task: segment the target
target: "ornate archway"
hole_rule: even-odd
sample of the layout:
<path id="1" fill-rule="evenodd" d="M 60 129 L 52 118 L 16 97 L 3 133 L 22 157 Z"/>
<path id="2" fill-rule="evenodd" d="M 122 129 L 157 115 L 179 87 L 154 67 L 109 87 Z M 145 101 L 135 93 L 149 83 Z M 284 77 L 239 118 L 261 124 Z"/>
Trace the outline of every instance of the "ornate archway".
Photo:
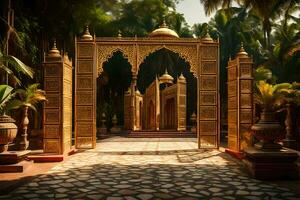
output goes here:
<path id="1" fill-rule="evenodd" d="M 190 64 L 190 69 L 197 78 L 198 91 L 197 104 L 197 132 L 199 148 L 217 148 L 219 145 L 219 131 L 220 133 L 219 120 L 220 113 L 219 108 L 219 41 L 214 41 L 208 36 L 202 39 L 169 37 L 164 36 L 144 38 L 125 38 L 121 37 L 111 38 L 93 38 L 87 30 L 84 36 L 76 41 L 75 92 L 75 140 L 76 148 L 94 148 L 96 144 L 96 77 L 103 71 L 103 63 L 111 57 L 115 51 L 121 51 L 132 67 L 132 74 L 131 93 L 135 93 L 136 80 L 140 65 L 148 55 L 160 49 L 165 48 L 179 54 L 184 59 Z M 131 115 L 132 124 L 136 120 L 134 116 L 134 106 L 127 112 Z M 134 98 L 131 99 L 132 105 L 134 105 Z"/>

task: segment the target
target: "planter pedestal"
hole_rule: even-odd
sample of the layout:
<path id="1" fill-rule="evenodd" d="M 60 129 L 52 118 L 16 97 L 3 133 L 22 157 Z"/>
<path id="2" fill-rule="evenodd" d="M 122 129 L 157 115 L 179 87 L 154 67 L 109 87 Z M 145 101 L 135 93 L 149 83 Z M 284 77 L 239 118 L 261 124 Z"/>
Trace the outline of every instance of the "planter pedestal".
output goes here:
<path id="1" fill-rule="evenodd" d="M 244 150 L 245 156 L 243 161 L 247 169 L 252 177 L 258 179 L 265 180 L 288 179 L 295 179 L 299 178 L 299 169 L 295 161 L 298 159 L 298 154 L 289 150 L 283 149 L 275 151 L 267 150 L 269 151 L 264 151 L 259 149 L 253 148 L 249 148 Z"/>
<path id="2" fill-rule="evenodd" d="M 1 153 L 0 154 L 0 165 L 7 164 L 16 164 L 23 160 L 30 152 L 30 150 L 26 150 L 22 151 L 9 151 Z"/>
<path id="3" fill-rule="evenodd" d="M 19 172 L 23 172 L 24 168 L 24 161 L 23 161 L 27 155 L 31 152 L 28 150 L 24 150 L 26 151 L 9 151 L 1 153 L 0 154 L 0 173 L 6 173 L 11 172 L 9 173 Z M 23 162 L 21 162 L 22 160 Z"/>

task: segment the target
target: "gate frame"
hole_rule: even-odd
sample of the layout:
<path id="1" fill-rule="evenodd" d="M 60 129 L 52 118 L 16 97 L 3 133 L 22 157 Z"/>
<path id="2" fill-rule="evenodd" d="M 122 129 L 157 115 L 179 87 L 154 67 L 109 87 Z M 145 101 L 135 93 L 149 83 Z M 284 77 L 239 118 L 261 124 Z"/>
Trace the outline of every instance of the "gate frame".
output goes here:
<path id="1" fill-rule="evenodd" d="M 146 58 L 150 54 L 164 48 L 176 53 L 190 65 L 190 70 L 197 79 L 197 126 L 198 148 L 218 148 L 220 141 L 220 106 L 219 83 L 219 40 L 215 41 L 208 35 L 201 39 L 197 38 L 154 38 L 120 37 L 92 37 L 87 29 L 83 36 L 75 39 L 75 130 L 75 146 L 79 149 L 86 149 L 95 148 L 96 144 L 96 90 L 97 86 L 96 81 L 97 77 L 103 72 L 103 63 L 113 56 L 114 52 L 119 51 L 123 53 L 124 58 L 126 58 L 131 65 L 132 76 L 131 89 L 131 95 L 134 94 L 139 68 Z M 134 96 L 132 95 L 132 108 L 130 109 L 131 117 L 132 130 L 134 130 L 135 113 L 134 106 Z"/>

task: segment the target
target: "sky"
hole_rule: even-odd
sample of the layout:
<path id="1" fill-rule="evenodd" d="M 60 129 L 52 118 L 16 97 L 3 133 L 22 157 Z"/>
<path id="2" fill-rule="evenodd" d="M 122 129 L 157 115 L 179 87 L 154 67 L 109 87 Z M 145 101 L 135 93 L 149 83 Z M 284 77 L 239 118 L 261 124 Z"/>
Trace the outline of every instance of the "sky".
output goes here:
<path id="1" fill-rule="evenodd" d="M 196 23 L 201 23 L 208 22 L 213 15 L 214 17 L 214 14 L 210 15 L 212 16 L 207 16 L 205 15 L 203 6 L 200 2 L 200 0 L 182 0 L 177 4 L 176 8 L 177 12 L 184 14 L 184 16 L 188 24 L 191 26 Z"/>

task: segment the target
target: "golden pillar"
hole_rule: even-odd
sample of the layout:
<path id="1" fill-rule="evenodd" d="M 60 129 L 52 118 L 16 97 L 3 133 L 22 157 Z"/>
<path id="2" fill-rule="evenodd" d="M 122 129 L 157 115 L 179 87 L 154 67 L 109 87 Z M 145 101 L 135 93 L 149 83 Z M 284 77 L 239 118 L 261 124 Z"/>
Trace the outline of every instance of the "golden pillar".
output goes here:
<path id="1" fill-rule="evenodd" d="M 252 60 L 244 50 L 242 45 L 241 48 L 237 55 L 235 59 L 228 62 L 228 122 L 228 148 L 232 151 L 238 152 L 242 150 L 246 147 L 251 145 L 251 137 L 250 128 L 253 123 L 253 96 L 252 92 L 253 84 L 253 73 L 252 68 L 253 64 Z"/>
<path id="2" fill-rule="evenodd" d="M 63 154 L 70 150 L 71 146 L 72 126 L 72 62 L 67 55 L 61 55 L 56 46 L 55 40 L 52 48 L 49 52 L 47 56 L 45 56 L 43 65 L 44 67 L 44 88 L 46 93 L 47 101 L 44 105 L 44 153 L 50 153 Z"/>

